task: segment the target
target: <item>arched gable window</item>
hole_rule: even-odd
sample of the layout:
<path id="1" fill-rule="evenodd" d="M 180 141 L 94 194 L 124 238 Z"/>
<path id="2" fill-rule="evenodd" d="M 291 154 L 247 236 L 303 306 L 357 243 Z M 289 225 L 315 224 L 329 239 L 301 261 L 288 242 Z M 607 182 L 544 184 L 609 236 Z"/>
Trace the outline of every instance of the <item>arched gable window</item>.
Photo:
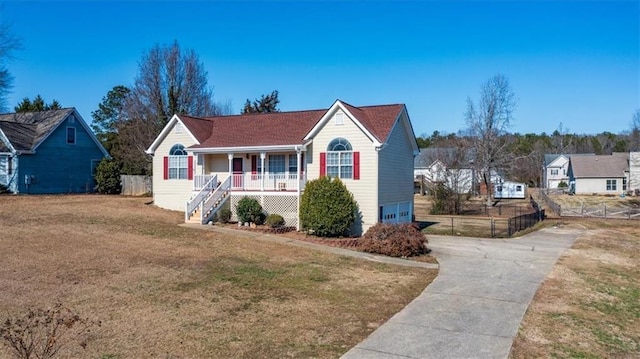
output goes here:
<path id="1" fill-rule="evenodd" d="M 336 138 L 331 141 L 327 147 L 327 153 L 320 153 L 321 171 L 320 169 L 321 175 L 325 175 L 333 177 L 337 177 L 343 179 L 359 179 L 359 152 L 354 152 L 350 143 L 346 138 Z"/>
<path id="2" fill-rule="evenodd" d="M 165 165 L 165 179 L 192 179 L 192 157 L 188 156 L 184 146 L 180 144 L 176 144 L 169 150 L 169 156 L 164 157 Z"/>

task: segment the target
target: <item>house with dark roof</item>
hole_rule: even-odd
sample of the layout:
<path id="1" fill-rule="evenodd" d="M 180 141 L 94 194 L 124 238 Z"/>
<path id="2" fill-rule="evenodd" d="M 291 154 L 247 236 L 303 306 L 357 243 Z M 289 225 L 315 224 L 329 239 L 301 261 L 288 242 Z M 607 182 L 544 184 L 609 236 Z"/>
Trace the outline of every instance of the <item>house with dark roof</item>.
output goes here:
<path id="1" fill-rule="evenodd" d="M 108 155 L 86 123 L 74 108 L 45 111 L 4 114 L 0 114 L 0 183 L 14 193 L 47 194 L 94 192 L 94 171 L 100 161 Z"/>
<path id="2" fill-rule="evenodd" d="M 267 214 L 275 213 L 284 216 L 287 225 L 299 227 L 299 199 L 304 190 L 306 181 L 325 176 L 340 178 L 357 201 L 360 214 L 359 219 L 352 230 L 352 234 L 361 234 L 377 222 L 411 222 L 413 210 L 413 165 L 418 149 L 406 106 L 402 104 L 355 107 L 338 99 L 329 109 L 225 116 L 202 118 L 175 114 L 147 150 L 153 157 L 153 187 L 154 203 L 163 208 L 185 211 L 185 221 L 207 224 L 225 202 L 229 201 L 232 211 L 241 198 L 248 196 L 258 200 Z"/>
<path id="3" fill-rule="evenodd" d="M 610 155 L 570 155 L 568 174 L 569 178 L 569 192 L 576 194 L 620 194 L 629 190 L 629 153 L 614 153 Z"/>

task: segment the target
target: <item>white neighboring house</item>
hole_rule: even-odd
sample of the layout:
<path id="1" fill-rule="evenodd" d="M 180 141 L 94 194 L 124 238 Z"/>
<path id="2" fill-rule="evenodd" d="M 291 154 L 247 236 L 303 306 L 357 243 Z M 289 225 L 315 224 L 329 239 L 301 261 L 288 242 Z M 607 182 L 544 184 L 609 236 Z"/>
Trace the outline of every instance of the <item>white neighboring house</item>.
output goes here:
<path id="1" fill-rule="evenodd" d="M 553 189 L 558 188 L 559 183 L 564 182 L 568 187 L 569 181 L 568 171 L 569 165 L 569 156 L 562 154 L 544 154 L 544 171 L 543 188 Z"/>
<path id="2" fill-rule="evenodd" d="M 443 183 L 457 193 L 468 193 L 472 191 L 473 187 L 474 170 L 471 166 L 472 160 L 470 160 L 471 152 L 467 151 L 461 154 L 455 153 L 461 151 L 455 148 L 422 148 L 418 156 L 414 159 L 414 177 L 416 181 L 422 180 L 429 185 L 434 185 L 438 183 Z M 447 163 L 459 163 L 459 165 L 448 168 Z M 461 155 L 462 159 L 458 159 L 458 155 Z"/>
<path id="3" fill-rule="evenodd" d="M 324 176 L 339 177 L 354 196 L 361 215 L 351 233 L 360 235 L 377 222 L 394 223 L 411 222 L 413 212 L 413 164 L 418 148 L 405 104 L 356 107 L 338 100 L 328 109 L 199 118 L 175 114 L 147 150 L 153 157 L 153 194 L 155 204 L 163 208 L 185 211 L 185 221 L 207 224 L 225 201 L 230 201 L 232 212 L 240 199 L 247 196 L 257 199 L 267 214 L 275 213 L 284 216 L 287 225 L 299 227 L 299 202 L 307 180 Z"/>
<path id="4" fill-rule="evenodd" d="M 527 187 L 524 183 L 508 181 L 494 183 L 494 199 L 522 199 L 526 198 L 526 193 Z"/>

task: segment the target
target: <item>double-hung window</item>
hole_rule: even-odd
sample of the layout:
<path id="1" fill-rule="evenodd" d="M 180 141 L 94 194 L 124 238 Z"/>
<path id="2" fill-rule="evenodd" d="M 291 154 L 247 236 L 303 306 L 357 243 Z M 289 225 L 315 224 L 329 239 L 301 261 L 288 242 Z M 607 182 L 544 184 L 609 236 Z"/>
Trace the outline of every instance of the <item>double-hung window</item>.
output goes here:
<path id="1" fill-rule="evenodd" d="M 349 179 L 353 178 L 353 153 L 351 144 L 345 138 L 337 138 L 331 141 L 327 149 L 326 158 L 326 175 L 332 177 L 337 177 L 343 179 Z"/>
<path id="2" fill-rule="evenodd" d="M 187 153 L 183 145 L 177 144 L 171 148 L 170 153 L 168 157 L 168 179 L 188 179 L 188 158 Z"/>
<path id="3" fill-rule="evenodd" d="M 284 178 L 285 172 L 285 155 L 269 155 L 268 165 L 269 171 L 271 178 Z"/>
<path id="4" fill-rule="evenodd" d="M 558 169 L 551 169 L 551 175 L 553 176 L 557 176 L 558 174 Z"/>
<path id="5" fill-rule="evenodd" d="M 297 156 L 295 155 L 289 155 L 288 169 L 289 175 L 290 178 L 297 175 Z"/>
<path id="6" fill-rule="evenodd" d="M 616 191 L 617 189 L 617 180 L 613 179 L 607 179 L 606 182 L 606 190 L 609 191 Z"/>

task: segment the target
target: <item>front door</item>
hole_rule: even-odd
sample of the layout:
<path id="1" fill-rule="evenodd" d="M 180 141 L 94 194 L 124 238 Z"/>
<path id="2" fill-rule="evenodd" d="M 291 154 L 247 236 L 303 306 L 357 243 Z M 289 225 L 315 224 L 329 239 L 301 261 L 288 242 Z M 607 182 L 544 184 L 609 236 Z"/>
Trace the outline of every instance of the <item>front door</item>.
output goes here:
<path id="1" fill-rule="evenodd" d="M 243 159 L 241 158 L 233 158 L 232 167 L 233 179 L 232 184 L 233 188 L 243 188 Z"/>

